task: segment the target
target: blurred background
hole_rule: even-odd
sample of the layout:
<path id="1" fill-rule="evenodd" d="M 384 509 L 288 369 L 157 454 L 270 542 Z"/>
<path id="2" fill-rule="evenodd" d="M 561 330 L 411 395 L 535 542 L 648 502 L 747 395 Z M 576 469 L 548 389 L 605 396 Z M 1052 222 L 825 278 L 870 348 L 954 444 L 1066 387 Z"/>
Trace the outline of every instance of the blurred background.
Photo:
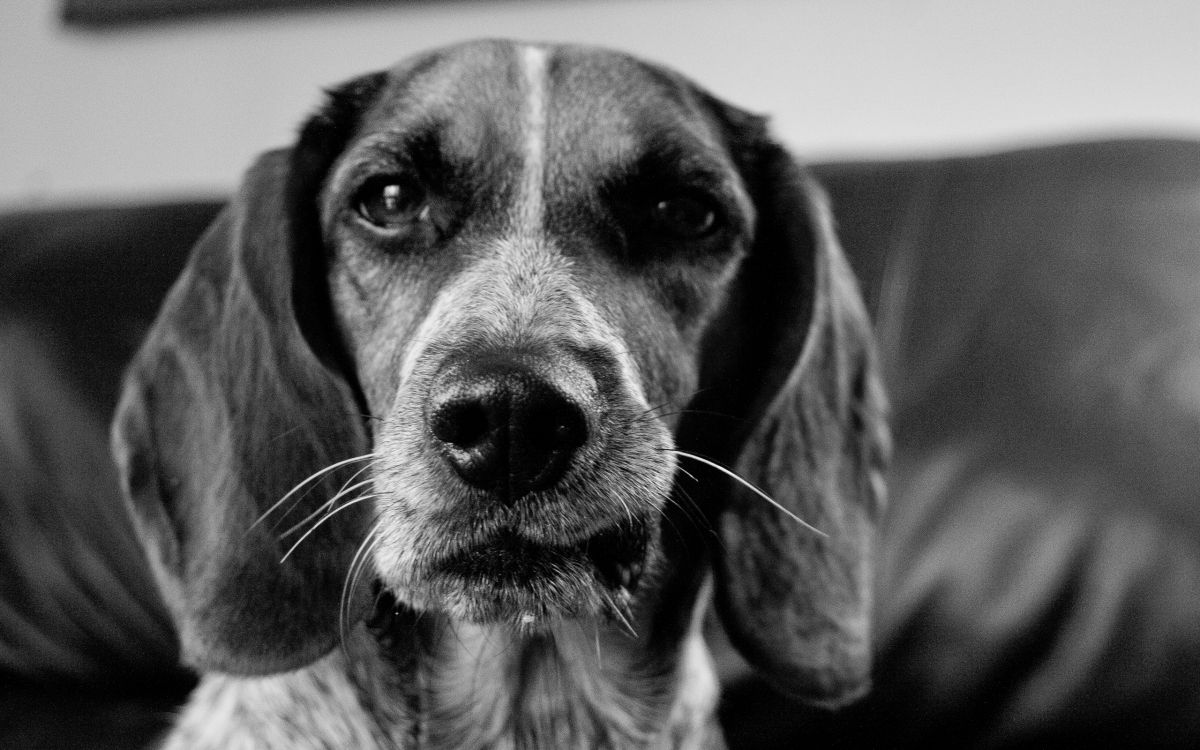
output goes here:
<path id="1" fill-rule="evenodd" d="M 288 142 L 296 125 L 317 100 L 320 88 L 390 63 L 414 51 L 469 37 L 496 36 L 586 42 L 618 47 L 677 67 L 729 100 L 773 116 L 783 139 L 809 159 L 967 153 L 1029 143 L 1115 135 L 1200 136 L 1200 4 L 1190 0 L 684 0 L 467 0 L 310 4 L 299 10 L 204 15 L 120 25 L 63 24 L 63 5 L 47 0 L 3 0 L 0 23 L 0 208 L 21 208 L 87 200 L 124 203 L 148 198 L 224 194 L 256 152 Z M 96 3 L 117 14 L 133 0 Z M 186 2 L 158 0 L 157 6 L 188 6 Z"/>

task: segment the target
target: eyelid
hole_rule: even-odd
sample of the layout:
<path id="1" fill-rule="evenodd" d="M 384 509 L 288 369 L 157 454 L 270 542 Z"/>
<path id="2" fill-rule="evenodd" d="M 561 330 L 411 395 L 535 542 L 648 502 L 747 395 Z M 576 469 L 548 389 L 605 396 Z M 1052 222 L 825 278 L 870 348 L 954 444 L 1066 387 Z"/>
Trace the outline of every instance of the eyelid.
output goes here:
<path id="1" fill-rule="evenodd" d="M 717 211 L 719 220 L 724 228 L 739 233 L 746 231 L 752 222 L 752 215 L 746 214 L 747 202 L 738 185 L 731 182 L 729 177 L 723 175 L 719 176 L 707 176 L 700 181 L 691 183 L 688 189 L 695 190 Z"/>

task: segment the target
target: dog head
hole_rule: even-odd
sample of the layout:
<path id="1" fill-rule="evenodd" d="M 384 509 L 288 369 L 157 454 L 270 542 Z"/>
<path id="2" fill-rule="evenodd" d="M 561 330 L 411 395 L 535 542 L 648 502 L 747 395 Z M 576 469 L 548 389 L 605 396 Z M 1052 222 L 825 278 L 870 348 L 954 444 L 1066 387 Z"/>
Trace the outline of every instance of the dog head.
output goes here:
<path id="1" fill-rule="evenodd" d="M 310 662 L 336 644 L 339 614 L 360 616 L 372 578 L 409 608 L 534 632 L 568 618 L 636 619 L 662 635 L 677 632 L 709 567 L 716 571 L 719 610 L 735 642 L 750 660 L 785 688 L 814 701 L 839 702 L 861 693 L 868 676 L 869 551 L 887 442 L 868 324 L 818 192 L 758 119 L 726 105 L 674 73 L 614 52 L 484 41 L 435 51 L 340 86 L 302 130 L 294 148 L 261 157 L 226 212 L 198 246 L 131 370 L 114 429 L 114 445 L 134 515 L 191 662 L 200 668 L 243 673 L 275 672 Z M 778 505 L 712 467 L 732 468 Z"/>

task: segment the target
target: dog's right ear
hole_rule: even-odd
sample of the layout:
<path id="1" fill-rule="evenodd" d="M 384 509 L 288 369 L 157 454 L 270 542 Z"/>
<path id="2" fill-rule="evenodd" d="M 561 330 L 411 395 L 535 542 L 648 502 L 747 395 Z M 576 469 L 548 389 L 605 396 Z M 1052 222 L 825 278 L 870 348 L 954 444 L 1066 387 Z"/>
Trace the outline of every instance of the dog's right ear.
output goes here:
<path id="1" fill-rule="evenodd" d="M 352 373 L 344 368 L 324 289 L 325 255 L 314 202 L 327 169 L 353 133 L 359 116 L 383 84 L 383 75 L 358 79 L 332 93 L 328 105 L 306 125 L 294 150 L 265 154 L 248 172 L 235 198 L 197 245 L 129 371 L 113 427 L 113 446 L 126 498 L 159 585 L 178 628 L 184 660 L 201 670 L 248 674 L 282 671 L 312 662 L 336 645 L 343 595 L 358 609 L 366 602 L 362 589 L 346 591 L 351 560 L 363 536 L 366 511 L 362 504 L 340 510 L 350 497 L 325 507 L 354 472 L 367 464 L 370 445 Z M 338 510 L 281 562 L 298 535 L 308 530 L 323 510 Z M 305 484 L 312 474 L 356 456 L 363 458 Z M 303 484 L 282 506 L 275 503 Z"/>
<path id="2" fill-rule="evenodd" d="M 763 120 L 715 102 L 712 109 L 727 126 L 731 146 L 756 209 L 755 238 L 722 311 L 707 331 L 700 390 L 678 432 L 682 448 L 728 465 L 770 500 L 748 487 L 709 478 L 694 491 L 712 511 L 716 606 L 732 642 L 759 673 L 788 694 L 813 704 L 837 708 L 861 697 L 870 686 L 873 547 L 885 494 L 884 479 L 890 444 L 884 395 L 871 325 L 849 265 L 840 248 L 824 195 L 808 174 L 769 133 Z M 704 500 L 725 487 L 722 498 Z"/>

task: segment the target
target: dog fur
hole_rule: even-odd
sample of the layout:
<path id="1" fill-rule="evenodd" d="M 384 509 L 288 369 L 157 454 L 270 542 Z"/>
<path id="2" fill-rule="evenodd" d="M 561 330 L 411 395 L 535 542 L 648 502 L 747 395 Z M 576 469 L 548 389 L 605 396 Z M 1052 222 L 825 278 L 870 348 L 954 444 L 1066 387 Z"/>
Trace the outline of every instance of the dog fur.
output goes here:
<path id="1" fill-rule="evenodd" d="M 128 374 L 112 438 L 130 509 L 182 641 L 184 659 L 204 675 L 167 742 L 167 747 L 694 747 L 723 746 L 713 713 L 718 688 L 700 624 L 712 598 L 733 643 L 751 664 L 788 693 L 815 703 L 838 706 L 862 696 L 870 681 L 871 555 L 889 445 L 870 326 L 819 190 L 757 118 L 722 102 L 677 74 L 618 52 L 488 40 L 432 51 L 336 88 L 289 149 L 266 154 L 250 169 L 238 194 L 197 247 Z M 462 440 L 461 403 L 477 411 L 503 391 L 507 459 L 498 475 L 488 449 Z M 511 414 L 527 404 L 554 403 L 553 446 L 537 453 Z"/>

